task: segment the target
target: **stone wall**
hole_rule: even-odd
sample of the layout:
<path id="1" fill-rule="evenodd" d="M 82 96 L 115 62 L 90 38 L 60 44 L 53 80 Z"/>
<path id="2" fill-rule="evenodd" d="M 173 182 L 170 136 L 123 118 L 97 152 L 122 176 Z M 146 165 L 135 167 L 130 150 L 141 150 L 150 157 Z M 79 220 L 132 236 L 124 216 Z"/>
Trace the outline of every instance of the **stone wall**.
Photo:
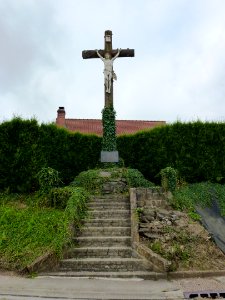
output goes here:
<path id="1" fill-rule="evenodd" d="M 136 188 L 135 190 L 137 202 L 137 207 L 146 208 L 153 208 L 158 207 L 165 208 L 168 206 L 167 203 L 167 195 L 163 190 L 163 189 L 159 187 L 160 188 Z"/>
<path id="2" fill-rule="evenodd" d="M 131 229 L 132 245 L 135 251 L 142 257 L 143 257 L 152 263 L 154 271 L 159 272 L 167 272 L 171 263 L 154 252 L 143 244 L 141 241 L 139 233 L 140 228 L 139 219 L 140 219 L 139 212 L 140 207 L 144 211 L 150 211 L 155 208 L 163 207 L 164 210 L 167 206 L 166 196 L 161 188 L 157 189 L 153 188 L 131 188 L 130 191 L 131 215 Z"/>

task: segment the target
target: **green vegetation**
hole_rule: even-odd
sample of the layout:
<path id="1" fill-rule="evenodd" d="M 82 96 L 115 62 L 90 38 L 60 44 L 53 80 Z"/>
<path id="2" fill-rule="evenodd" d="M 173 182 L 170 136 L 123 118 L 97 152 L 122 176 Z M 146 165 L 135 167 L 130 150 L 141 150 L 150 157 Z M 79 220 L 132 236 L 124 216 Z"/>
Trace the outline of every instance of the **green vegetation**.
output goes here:
<path id="1" fill-rule="evenodd" d="M 204 207 L 210 207 L 214 199 L 219 204 L 221 216 L 225 216 L 225 185 L 218 184 L 207 182 L 203 183 L 187 184 L 181 187 L 174 191 L 173 196 L 171 203 L 174 208 L 180 210 L 185 210 L 189 211 L 189 215 L 192 217 L 197 218 L 195 214 L 195 206 L 200 205 Z"/>
<path id="2" fill-rule="evenodd" d="M 196 243 L 197 238 L 189 234 L 184 230 L 180 230 L 178 231 L 174 230 L 174 232 L 170 232 L 172 238 L 168 243 L 164 243 L 159 240 L 155 240 L 154 242 L 150 243 L 149 244 L 149 248 L 156 253 L 160 255 L 171 262 L 172 263 L 169 269 L 169 271 L 174 271 L 179 267 L 177 266 L 181 264 L 183 265 L 187 265 L 190 263 L 190 259 L 195 251 Z M 173 231 L 173 228 L 170 228 L 170 231 Z"/>
<path id="3" fill-rule="evenodd" d="M 37 176 L 40 188 L 40 193 L 44 193 L 43 194 L 47 193 L 54 187 L 56 187 L 63 183 L 62 182 L 60 178 L 59 173 L 58 171 L 52 168 L 48 167 L 44 168 L 43 168 L 38 172 Z"/>
<path id="4" fill-rule="evenodd" d="M 126 179 L 129 186 L 130 187 L 144 187 L 148 188 L 156 186 L 155 185 L 155 184 L 151 182 L 146 179 L 145 178 L 141 172 L 136 169 L 126 168 L 128 169 L 124 169 L 124 176 Z"/>
<path id="5" fill-rule="evenodd" d="M 170 167 L 166 167 L 168 168 L 165 168 L 160 171 L 161 179 L 161 184 L 165 191 L 169 191 L 174 192 L 177 186 L 177 180 L 178 182 L 177 175 L 177 171 L 174 169 Z"/>
<path id="6" fill-rule="evenodd" d="M 71 133 L 64 129 L 58 128 L 52 124 L 45 124 L 39 125 L 36 120 L 23 120 L 19 118 L 14 119 L 0 124 L 0 191 L 4 191 L 24 193 L 35 192 L 39 186 L 37 175 L 43 168 L 49 167 L 58 171 L 64 184 L 68 184 L 82 171 L 93 168 L 97 165 L 101 148 L 101 138 L 93 135 L 83 135 L 79 133 Z"/>
<path id="7" fill-rule="evenodd" d="M 120 156 L 124 158 L 125 166 L 137 169 L 149 180 L 154 182 L 159 183 L 159 177 L 156 177 L 160 170 L 170 166 L 178 171 L 179 175 L 187 182 L 192 183 L 208 181 L 218 183 L 225 183 L 225 156 L 222 154 L 225 153 L 225 123 L 196 122 L 188 123 L 177 122 L 173 124 L 159 127 L 146 131 L 140 132 L 134 135 L 126 135 L 118 137 L 117 141 L 117 145 Z"/>
<path id="8" fill-rule="evenodd" d="M 116 141 L 110 138 L 114 136 L 113 110 L 107 111 L 105 118 L 107 121 L 105 127 L 109 126 L 110 136 L 104 138 L 104 145 L 103 150 L 110 151 L 115 150 L 116 144 L 120 155 L 123 159 L 126 167 L 139 170 L 147 179 L 153 182 L 160 183 L 159 176 L 160 170 L 169 167 L 176 169 L 181 177 L 188 182 L 193 183 L 207 181 L 221 183 L 225 183 L 225 156 L 220 154 L 225 152 L 225 123 L 204 123 L 200 122 L 186 123 L 177 122 L 173 124 L 155 128 L 151 130 L 138 133 L 134 135 L 118 136 Z M 7 189 L 11 192 L 32 192 L 38 189 L 38 181 L 36 175 L 43 168 L 49 167 L 58 171 L 63 182 L 68 185 L 80 172 L 94 168 L 98 165 L 103 139 L 93 135 L 83 135 L 79 133 L 71 133 L 52 124 L 47 124 L 38 125 L 37 120 L 23 120 L 19 118 L 14 119 L 0 124 L 0 192 Z"/>
<path id="9" fill-rule="evenodd" d="M 210 206 L 215 199 L 219 204 L 221 215 L 225 216 L 225 155 L 225 123 L 208 123 L 196 122 L 183 124 L 179 122 L 131 135 L 115 137 L 115 111 L 111 108 L 103 110 L 103 125 L 107 134 L 102 138 L 92 135 L 83 135 L 79 133 L 71 133 L 52 124 L 45 124 L 39 125 L 36 120 L 24 120 L 17 118 L 0 124 L 0 192 L 0 260 L 0 267 L 19 270 L 47 251 L 53 251 L 60 257 L 64 247 L 71 239 L 71 223 L 74 222 L 74 229 L 81 227 L 81 220 L 86 212 L 87 191 L 100 193 L 102 184 L 110 179 L 117 178 L 125 179 L 129 187 L 151 187 L 155 185 L 151 182 L 159 183 L 162 175 L 162 184 L 166 190 L 172 191 L 173 195 L 171 203 L 175 209 L 186 210 L 193 219 L 198 220 L 199 216 L 195 212 L 195 205 Z M 118 165 L 122 168 L 107 168 L 98 170 L 94 169 L 99 163 L 99 157 L 101 148 L 106 151 L 113 151 L 117 148 L 123 160 Z M 183 251 L 184 237 L 178 235 L 176 242 L 171 248 L 171 254 L 166 254 L 170 260 L 174 255 L 182 260 L 188 259 L 188 254 Z M 162 250 L 160 244 L 151 245 L 159 254 Z M 185 184 L 177 181 L 178 175 L 191 184 Z M 68 184 L 74 180 L 70 186 L 60 187 L 63 183 Z M 23 196 L 24 193 L 34 193 L 30 196 Z"/>
<path id="10" fill-rule="evenodd" d="M 115 119 L 116 113 L 113 107 L 105 107 L 102 111 L 103 130 L 102 149 L 104 151 L 115 151 L 117 150 L 116 141 L 116 124 Z"/>
<path id="11" fill-rule="evenodd" d="M 84 188 L 91 193 L 95 193 L 99 194 L 100 193 L 102 189 L 102 185 L 106 182 L 110 180 L 117 179 L 125 180 L 126 181 L 128 186 L 127 190 L 127 192 L 129 187 L 153 187 L 154 185 L 153 183 L 145 179 L 143 175 L 137 170 L 133 169 L 121 168 L 109 168 L 105 169 L 95 169 L 87 171 L 82 172 L 76 177 L 72 183 L 73 186 L 79 186 Z"/>
<path id="12" fill-rule="evenodd" d="M 58 188 L 56 193 L 56 189 L 50 193 L 54 201 L 51 199 L 45 203 L 46 207 L 40 207 L 39 197 L 35 196 L 28 196 L 0 194 L 0 268 L 13 270 L 21 270 L 31 263 L 40 256 L 49 252 L 53 252 L 59 258 L 61 257 L 65 246 L 70 243 L 73 232 L 71 231 L 81 226 L 82 219 L 86 213 L 86 205 L 89 195 L 83 188 L 70 188 L 68 193 L 68 188 Z M 62 206 L 59 204 L 62 199 L 66 210 L 52 208 L 46 206 Z"/>

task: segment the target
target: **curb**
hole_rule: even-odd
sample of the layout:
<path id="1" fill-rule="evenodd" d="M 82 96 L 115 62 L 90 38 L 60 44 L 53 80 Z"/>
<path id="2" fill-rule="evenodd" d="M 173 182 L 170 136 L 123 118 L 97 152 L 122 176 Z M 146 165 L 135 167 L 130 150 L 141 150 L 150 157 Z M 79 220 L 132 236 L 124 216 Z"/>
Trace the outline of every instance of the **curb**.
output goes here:
<path id="1" fill-rule="evenodd" d="M 203 278 L 210 277 L 216 277 L 225 276 L 225 270 L 216 270 L 214 271 L 208 270 L 204 271 L 184 271 L 168 272 L 167 274 L 167 278 L 170 279 L 177 279 L 194 278 L 199 277 Z"/>

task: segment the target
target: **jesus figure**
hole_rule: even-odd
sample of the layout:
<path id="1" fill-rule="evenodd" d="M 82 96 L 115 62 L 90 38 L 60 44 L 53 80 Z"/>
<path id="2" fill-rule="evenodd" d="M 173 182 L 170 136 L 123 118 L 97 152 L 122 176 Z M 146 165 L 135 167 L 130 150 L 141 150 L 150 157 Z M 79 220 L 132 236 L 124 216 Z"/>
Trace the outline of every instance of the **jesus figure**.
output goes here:
<path id="1" fill-rule="evenodd" d="M 96 50 L 97 54 L 99 57 L 104 63 L 104 75 L 105 81 L 106 93 L 111 93 L 111 82 L 113 79 L 117 80 L 117 77 L 113 70 L 113 61 L 119 56 L 121 49 L 118 49 L 118 51 L 116 55 L 112 58 L 111 57 L 110 53 L 106 53 L 105 56 L 106 57 L 101 56 L 98 50 Z"/>

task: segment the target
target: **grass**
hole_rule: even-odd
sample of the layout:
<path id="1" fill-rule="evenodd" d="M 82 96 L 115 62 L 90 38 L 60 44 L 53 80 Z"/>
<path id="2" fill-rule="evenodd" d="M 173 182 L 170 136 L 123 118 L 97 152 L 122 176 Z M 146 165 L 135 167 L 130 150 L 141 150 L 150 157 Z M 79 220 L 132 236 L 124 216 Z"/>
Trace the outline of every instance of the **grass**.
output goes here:
<path id="1" fill-rule="evenodd" d="M 182 186 L 176 190 L 173 194 L 173 198 L 171 203 L 174 208 L 180 210 L 186 210 L 189 212 L 190 216 L 194 215 L 196 205 L 200 205 L 204 207 L 210 207 L 215 200 L 218 204 L 220 209 L 221 216 L 225 216 L 225 185 L 207 182 L 200 183 L 190 184 Z"/>
<path id="2" fill-rule="evenodd" d="M 87 192 L 80 188 L 73 188 L 69 198 L 65 209 L 59 209 L 48 207 L 38 207 L 37 196 L 9 195 L 0 194 L 0 268 L 10 270 L 21 270 L 31 263 L 40 256 L 50 251 L 55 253 L 59 259 L 62 255 L 64 246 L 68 244 L 71 240 L 72 234 L 70 225 L 73 221 L 77 229 L 81 224 L 81 219 L 85 216 L 86 208 L 86 202 L 88 198 Z"/>

